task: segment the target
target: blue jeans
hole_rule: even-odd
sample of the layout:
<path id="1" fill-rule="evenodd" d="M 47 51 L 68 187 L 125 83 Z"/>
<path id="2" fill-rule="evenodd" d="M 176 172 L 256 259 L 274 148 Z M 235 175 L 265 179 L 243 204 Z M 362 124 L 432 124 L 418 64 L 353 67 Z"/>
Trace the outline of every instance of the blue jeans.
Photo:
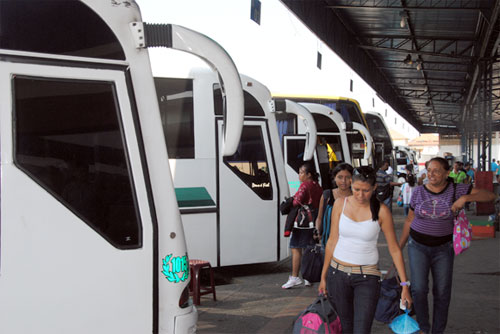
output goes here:
<path id="1" fill-rule="evenodd" d="M 409 204 L 404 204 L 404 212 L 405 216 L 408 216 L 409 212 L 410 206 Z"/>
<path id="2" fill-rule="evenodd" d="M 454 255 L 453 245 L 451 241 L 442 245 L 432 247 L 418 243 L 410 237 L 408 244 L 408 252 L 411 275 L 411 293 L 418 323 L 422 332 L 431 333 L 429 318 L 428 294 L 429 290 L 429 271 L 431 272 L 433 281 L 432 291 L 433 295 L 433 312 L 432 333 L 443 333 L 446 327 L 451 296 Z"/>
<path id="3" fill-rule="evenodd" d="M 385 199 L 382 203 L 383 203 L 388 207 L 391 212 L 392 212 L 392 196 L 388 197 L 390 198 Z"/>
<path id="4" fill-rule="evenodd" d="M 328 270 L 327 284 L 328 298 L 330 302 L 334 307 L 340 319 L 343 333 L 370 333 L 380 292 L 380 277 L 371 275 L 349 274 L 335 269 L 330 266 Z"/>

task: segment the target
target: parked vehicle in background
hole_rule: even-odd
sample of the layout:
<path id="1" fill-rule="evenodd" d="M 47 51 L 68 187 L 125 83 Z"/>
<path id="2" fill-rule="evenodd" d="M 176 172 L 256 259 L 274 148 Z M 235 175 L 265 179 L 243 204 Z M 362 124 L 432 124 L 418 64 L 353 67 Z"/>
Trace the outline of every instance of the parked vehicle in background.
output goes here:
<path id="1" fill-rule="evenodd" d="M 413 173 L 417 174 L 419 169 L 418 164 L 417 155 L 416 151 L 413 150 L 408 147 L 400 146 L 395 147 L 396 154 L 397 170 L 397 177 L 406 177 L 407 172 L 406 167 L 409 163 L 413 164 L 414 169 Z"/>
<path id="2" fill-rule="evenodd" d="M 364 114 L 368 127 L 369 132 L 373 139 L 375 149 L 374 151 L 373 158 L 376 168 L 378 168 L 382 165 L 383 161 L 387 159 L 390 161 L 390 165 L 395 172 L 397 170 L 394 146 L 389 130 L 382 116 L 378 112 L 372 111 L 368 111 L 364 113 Z"/>
<path id="3" fill-rule="evenodd" d="M 223 157 L 220 149 L 224 120 L 223 98 L 216 72 L 206 68 L 188 68 L 189 73 L 181 78 L 170 78 L 153 62 L 153 71 L 158 75 L 155 80 L 162 122 L 165 133 L 174 184 L 180 208 L 190 257 L 207 259 L 215 266 L 225 266 L 278 261 L 288 256 L 287 240 L 283 234 L 286 217 L 280 214 L 279 205 L 289 194 L 288 185 L 275 115 L 275 106 L 268 89 L 261 83 L 245 75 L 240 76 L 244 91 L 244 123 L 241 140 L 234 155 Z M 301 150 L 303 157 L 311 158 L 316 138 L 316 132 L 312 118 L 306 124 L 306 136 L 311 139 Z M 283 112 L 299 113 L 296 103 L 290 102 Z"/>
<path id="4" fill-rule="evenodd" d="M 298 103 L 310 112 L 315 121 L 318 135 L 317 144 L 314 156 L 314 162 L 320 174 L 320 181 L 324 189 L 332 188 L 329 170 L 334 168 L 338 164 L 342 162 L 347 162 L 355 166 L 368 165 L 372 165 L 372 150 L 368 149 L 373 147 L 372 139 L 367 129 L 361 124 L 354 122 L 345 122 L 342 116 L 334 110 L 324 105 L 313 103 Z M 289 188 L 292 195 L 298 189 L 298 169 L 302 160 L 301 151 L 305 140 L 303 127 L 300 123 L 294 124 L 294 118 L 289 117 L 285 119 L 278 117 L 278 122 L 285 121 L 291 124 L 287 129 L 288 133 L 282 133 L 283 137 L 283 148 L 287 177 L 290 184 L 296 184 L 297 188 L 293 187 Z"/>

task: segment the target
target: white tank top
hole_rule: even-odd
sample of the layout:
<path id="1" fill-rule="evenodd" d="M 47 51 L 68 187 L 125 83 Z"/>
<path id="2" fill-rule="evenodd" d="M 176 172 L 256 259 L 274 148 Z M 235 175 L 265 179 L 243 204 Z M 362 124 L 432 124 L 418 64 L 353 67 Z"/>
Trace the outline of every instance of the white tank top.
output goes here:
<path id="1" fill-rule="evenodd" d="M 344 209 L 346 204 L 347 198 L 345 198 L 343 207 L 339 222 L 339 237 L 333 254 L 334 258 L 347 263 L 359 265 L 373 265 L 378 263 L 379 255 L 377 247 L 377 242 L 380 229 L 379 221 L 369 220 L 358 222 L 352 220 L 344 214 Z"/>

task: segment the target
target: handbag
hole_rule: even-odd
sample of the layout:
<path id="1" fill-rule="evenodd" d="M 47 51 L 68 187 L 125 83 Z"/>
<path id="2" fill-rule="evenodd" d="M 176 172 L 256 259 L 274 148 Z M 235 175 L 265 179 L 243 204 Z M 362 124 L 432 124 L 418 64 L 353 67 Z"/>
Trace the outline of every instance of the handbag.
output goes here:
<path id="1" fill-rule="evenodd" d="M 321 281 L 321 274 L 323 266 L 324 258 L 324 252 L 320 244 L 307 246 L 303 253 L 301 263 L 301 269 L 302 277 L 312 283 Z"/>
<path id="2" fill-rule="evenodd" d="M 459 255 L 470 247 L 471 243 L 472 235 L 472 227 L 467 217 L 464 209 L 461 209 L 458 214 L 454 217 L 453 240 L 453 246 L 455 255 Z M 455 202 L 455 198 L 456 184 L 454 183 L 453 203 Z"/>
<path id="3" fill-rule="evenodd" d="M 397 199 L 397 205 L 400 207 L 404 206 L 403 205 L 403 200 L 402 193 L 400 192 Z"/>
<path id="4" fill-rule="evenodd" d="M 375 319 L 383 323 L 389 323 L 396 317 L 401 314 L 400 303 L 400 298 L 402 289 L 400 285 L 399 277 L 395 273 L 395 268 L 393 264 L 390 269 L 382 281 L 381 284 L 380 294 L 375 313 Z"/>
<path id="5" fill-rule="evenodd" d="M 465 213 L 465 209 L 461 209 L 456 217 L 454 217 L 453 242 L 453 246 L 455 255 L 459 255 L 470 247 L 471 243 L 472 235 L 472 228 L 470 223 Z"/>

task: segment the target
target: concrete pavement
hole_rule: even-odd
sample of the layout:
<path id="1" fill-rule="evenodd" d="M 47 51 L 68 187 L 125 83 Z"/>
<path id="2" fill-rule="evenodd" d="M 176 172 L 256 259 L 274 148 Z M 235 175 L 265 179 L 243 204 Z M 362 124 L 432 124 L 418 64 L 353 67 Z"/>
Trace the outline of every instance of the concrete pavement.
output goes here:
<path id="1" fill-rule="evenodd" d="M 291 270 L 291 262 L 289 258 L 277 263 L 216 268 L 216 283 L 217 301 L 213 301 L 210 295 L 202 296 L 199 310 L 198 333 L 258 333 L 262 334 L 291 333 L 292 324 L 297 314 L 310 304 L 317 295 L 316 284 L 311 287 L 301 286 L 286 290 L 281 289 L 281 285 L 286 281 Z M 455 258 L 453 292 L 447 329 L 447 333 L 472 333 L 477 334 L 500 333 L 500 237 L 492 239 L 474 240 L 470 249 Z M 392 262 L 389 255 L 383 234 L 379 237 L 380 269 L 388 269 Z M 402 209 L 394 206 L 394 216 L 396 232 L 399 236 L 404 220 Z M 371 333 L 392 333 L 387 325 L 374 321 Z M 468 214 L 470 219 L 477 219 L 471 210 Z M 430 298 L 430 306 L 432 309 L 432 298 Z"/>

